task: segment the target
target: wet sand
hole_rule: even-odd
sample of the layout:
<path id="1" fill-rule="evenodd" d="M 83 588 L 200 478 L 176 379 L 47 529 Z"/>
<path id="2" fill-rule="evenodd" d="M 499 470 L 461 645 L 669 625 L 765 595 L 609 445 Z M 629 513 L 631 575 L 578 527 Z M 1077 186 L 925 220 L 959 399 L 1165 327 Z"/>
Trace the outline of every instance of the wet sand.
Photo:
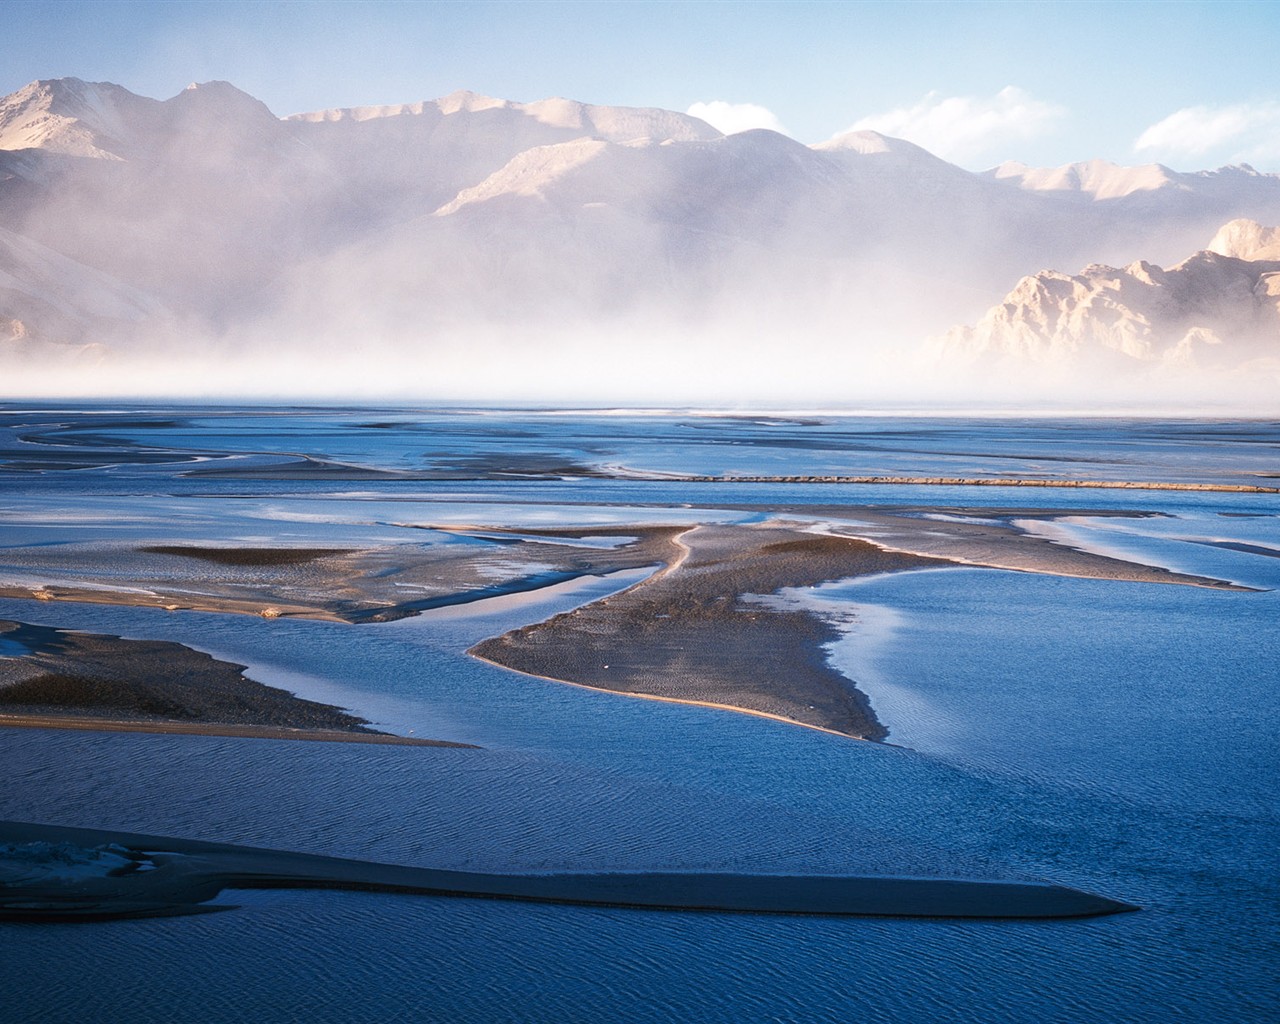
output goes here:
<path id="1" fill-rule="evenodd" d="M 1072 547 L 1035 530 L 1033 521 L 1091 514 L 1080 510 L 877 507 L 834 505 L 723 505 L 720 509 L 769 514 L 769 525 L 621 525 L 554 528 L 403 524 L 445 536 L 443 543 L 397 545 L 371 549 L 220 546 L 204 544 L 70 545 L 5 552 L 11 568 L 62 575 L 62 583 L 0 587 L 0 595 L 370 623 L 542 588 L 577 578 L 651 566 L 662 570 L 619 595 L 478 644 L 469 653 L 507 669 L 602 690 L 747 712 L 864 739 L 884 740 L 886 732 L 855 685 L 827 664 L 823 646 L 840 637 L 836 625 L 805 611 L 749 599 L 786 588 L 903 569 L 969 565 L 1100 579 L 1246 590 L 1230 582 L 1182 574 Z M 166 682 L 163 691 L 135 679 L 126 690 L 100 651 L 82 651 L 78 670 L 46 665 L 43 678 L 0 689 L 0 710 L 7 699 L 14 714 L 143 721 L 166 720 L 253 727 L 367 732 L 358 718 L 326 719 L 291 697 L 288 711 L 258 698 L 239 702 L 255 711 L 208 706 L 215 687 L 197 701 L 190 688 L 174 703 L 179 663 L 156 663 L 154 679 Z M 113 583 L 76 586 L 69 574 L 110 577 Z"/>
<path id="2" fill-rule="evenodd" d="M 870 509 L 856 506 L 793 506 L 776 509 L 778 515 L 792 514 L 798 519 L 834 520 L 831 527 L 835 532 L 867 539 L 895 550 L 905 551 L 974 566 L 1120 582 L 1174 584 L 1232 591 L 1249 591 L 1253 588 L 1218 579 L 1188 574 L 1078 548 L 1025 528 L 1019 521 L 1051 520 L 1069 517 L 1131 518 L 1145 513 L 1127 513 L 1030 509 L 1000 510 L 937 507 L 927 508 Z"/>
<path id="3" fill-rule="evenodd" d="M 39 922 L 104 920 L 202 913 L 233 908 L 207 904 L 226 889 L 319 888 L 589 905 L 636 909 L 718 911 L 748 913 L 981 918 L 1073 918 L 1133 911 L 1138 907 L 1076 890 L 1038 882 L 850 876 L 800 876 L 682 872 L 494 874 L 409 867 L 139 834 L 0 821 L 0 920 Z"/>
<path id="4" fill-rule="evenodd" d="M 9 580 L 0 583 L 0 597 L 249 614 L 272 618 L 304 618 L 350 622 L 392 621 L 428 609 L 528 591 L 574 578 L 662 564 L 671 555 L 671 538 L 680 528 L 661 526 L 605 527 L 549 531 L 460 526 L 439 527 L 410 523 L 403 526 L 463 539 L 466 543 L 406 544 L 364 549 L 219 546 L 198 543 L 153 545 L 74 544 L 5 551 L 0 570 Z M 617 547 L 593 547 L 574 542 L 583 537 L 617 537 Z"/>
<path id="5" fill-rule="evenodd" d="M 1017 520 L 1060 517 L 1063 513 L 1044 511 L 874 509 L 846 506 L 737 506 L 738 510 L 768 512 L 778 516 L 771 526 L 698 526 L 681 535 L 687 554 L 668 561 L 666 569 L 624 593 L 479 643 L 469 653 L 494 664 L 534 676 L 640 697 L 747 712 L 863 739 L 884 740 L 888 734 L 855 683 L 828 666 L 823 647 L 840 636 L 836 626 L 812 614 L 743 599 L 751 595 L 771 595 L 782 589 L 884 572 L 966 565 L 1120 581 L 1187 585 L 1227 590 L 1249 590 L 1225 581 L 1173 572 L 1071 547 L 1018 526 Z M 796 516 L 789 528 L 782 516 Z"/>
<path id="6" fill-rule="evenodd" d="M 9 656 L 0 657 L 0 726 L 214 735 L 271 738 L 439 745 L 439 741 L 394 737 L 368 727 L 367 721 L 335 707 L 304 699 L 243 676 L 244 666 L 225 662 L 173 642 L 133 640 L 0 620 L 0 637 Z"/>
<path id="7" fill-rule="evenodd" d="M 746 711 L 864 739 L 883 739 L 887 733 L 853 683 L 827 664 L 823 646 L 839 637 L 837 627 L 807 612 L 781 610 L 743 599 L 748 595 L 771 595 L 783 588 L 812 586 L 827 581 L 893 571 L 944 566 L 943 560 L 887 551 L 865 541 L 778 527 L 738 526 L 698 526 L 679 536 L 686 551 L 660 572 L 624 592 L 478 644 L 469 652 L 484 660 L 519 672 L 621 693 Z"/>

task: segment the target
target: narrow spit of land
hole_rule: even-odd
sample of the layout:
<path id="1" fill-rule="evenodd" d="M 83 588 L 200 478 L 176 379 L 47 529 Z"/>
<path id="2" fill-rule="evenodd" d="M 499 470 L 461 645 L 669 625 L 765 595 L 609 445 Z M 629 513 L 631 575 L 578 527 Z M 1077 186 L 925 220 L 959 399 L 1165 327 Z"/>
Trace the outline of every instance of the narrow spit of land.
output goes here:
<path id="1" fill-rule="evenodd" d="M 981 566 L 1121 581 L 1188 585 L 1229 590 L 1248 590 L 1225 581 L 1187 575 L 1061 545 L 1016 527 L 1011 520 L 1036 514 L 1022 510 L 997 519 L 956 514 L 928 520 L 913 510 L 884 512 L 844 507 L 769 509 L 795 515 L 796 523 L 774 519 L 771 526 L 701 525 L 679 535 L 679 548 L 662 571 L 621 593 L 474 645 L 471 655 L 525 674 L 641 697 L 718 707 L 761 715 L 863 739 L 882 740 L 887 734 L 861 690 L 827 663 L 824 647 L 841 635 L 837 626 L 806 610 L 758 601 L 785 588 L 809 587 L 829 581 L 910 569 Z"/>
<path id="2" fill-rule="evenodd" d="M 203 913 L 235 908 L 207 903 L 225 889 L 318 888 L 515 900 L 628 908 L 800 914 L 986 918 L 1073 918 L 1133 911 L 1135 906 L 1073 889 L 1039 882 L 925 878 L 771 875 L 682 872 L 494 874 L 401 866 L 173 838 L 5 821 L 0 823 L 0 920 L 39 922 L 104 920 Z"/>
<path id="3" fill-rule="evenodd" d="M 990 486 L 995 487 L 1142 490 L 1202 492 L 1280 494 L 1280 487 L 1264 485 L 1230 484 L 1199 482 L 1094 480 L 1069 478 L 1010 477 L 874 476 L 803 475 L 689 475 L 676 478 L 683 483 L 753 483 L 867 485 L 901 485 L 951 487 L 955 486 L 970 487 Z M 640 480 L 649 479 L 673 482 L 669 475 L 646 477 L 642 470 L 624 475 L 626 479 Z"/>
<path id="4" fill-rule="evenodd" d="M 683 551 L 660 572 L 624 592 L 478 644 L 469 652 L 484 660 L 528 674 L 629 694 L 747 711 L 866 739 L 882 739 L 886 734 L 863 694 L 826 662 L 824 645 L 840 636 L 836 626 L 805 611 L 766 607 L 743 598 L 857 576 L 954 564 L 943 560 L 888 551 L 865 541 L 786 528 L 705 525 L 690 529 L 678 538 Z"/>
<path id="5" fill-rule="evenodd" d="M 123 639 L 115 636 L 75 632 L 0 619 L 0 638 L 9 654 L 0 658 L 0 726 L 141 732 L 420 745 L 464 746 L 443 741 L 396 736 L 370 728 L 367 722 L 336 707 L 300 698 L 282 689 L 265 685 L 243 676 L 244 666 L 225 662 L 177 643 Z"/>

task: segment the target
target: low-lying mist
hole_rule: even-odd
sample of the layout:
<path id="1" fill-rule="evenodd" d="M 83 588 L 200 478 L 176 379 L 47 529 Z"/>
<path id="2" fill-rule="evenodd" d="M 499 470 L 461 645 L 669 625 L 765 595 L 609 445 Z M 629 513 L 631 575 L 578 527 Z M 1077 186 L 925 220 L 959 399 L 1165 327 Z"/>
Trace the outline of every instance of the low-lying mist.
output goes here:
<path id="1" fill-rule="evenodd" d="M 1280 278 L 1229 266 L 1203 315 L 1173 291 L 1154 293 L 1140 310 L 1105 282 L 1054 310 L 1034 295 L 1020 306 L 1020 281 L 1045 269 L 1074 273 L 1090 261 L 1177 260 L 1196 252 L 1230 216 L 1280 219 L 1280 176 L 1238 171 L 1180 177 L 1174 189 L 1100 199 L 1082 192 L 1042 191 L 956 168 L 916 147 L 869 133 L 811 149 L 768 130 L 725 136 L 687 115 L 552 101 L 521 105 L 464 94 L 412 106 L 331 112 L 283 121 L 233 86 L 214 82 L 159 103 L 111 86 L 61 80 L 33 85 L 0 103 L 0 386 L 9 398 L 104 397 L 772 407 L 1274 411 L 1280 379 Z"/>

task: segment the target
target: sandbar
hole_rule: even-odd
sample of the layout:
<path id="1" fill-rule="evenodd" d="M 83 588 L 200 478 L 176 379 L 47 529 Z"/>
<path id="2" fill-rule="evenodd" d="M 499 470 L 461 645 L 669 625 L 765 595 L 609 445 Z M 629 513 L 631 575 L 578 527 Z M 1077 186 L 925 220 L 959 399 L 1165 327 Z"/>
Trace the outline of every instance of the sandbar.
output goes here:
<path id="1" fill-rule="evenodd" d="M 786 914 L 982 918 L 1065 918 L 1095 916 L 1137 910 L 1134 905 L 1043 882 L 827 875 L 823 876 L 644 871 L 634 872 L 498 874 L 411 867 L 139 834 L 0 821 L 0 921 L 67 922 L 192 914 L 233 908 L 208 904 L 224 889 L 318 888 L 558 903 L 637 909 Z"/>
<path id="2" fill-rule="evenodd" d="M 137 640 L 0 620 L 0 638 L 8 655 L 0 658 L 0 726 L 386 743 L 463 746 L 434 740 L 392 736 L 369 727 L 367 721 L 336 707 L 300 698 L 285 690 L 267 686 L 243 675 L 244 668 L 174 642 Z"/>
<path id="3" fill-rule="evenodd" d="M 79 543 L 6 550 L 0 564 L 0 597 L 259 615 L 270 618 L 302 618 L 359 623 L 391 621 L 429 609 L 473 602 L 506 594 L 527 592 L 572 579 L 661 564 L 670 556 L 671 538 L 680 528 L 664 526 L 569 528 L 549 530 L 403 524 L 407 531 L 420 529 L 462 539 L 465 543 L 399 544 L 365 548 L 328 548 L 217 546 L 195 542 L 133 545 Z M 585 537 L 618 537 L 617 546 L 587 546 L 575 541 Z"/>
<path id="4" fill-rule="evenodd" d="M 860 690 L 827 663 L 822 646 L 840 636 L 835 625 L 805 611 L 780 610 L 743 600 L 745 595 L 771 595 L 783 588 L 812 586 L 826 581 L 893 571 L 948 565 L 942 560 L 889 551 L 865 541 L 775 526 L 702 526 L 681 533 L 682 556 L 670 560 L 664 570 L 618 594 L 477 644 L 469 652 L 479 658 L 519 672 L 626 694 L 747 711 L 863 739 L 883 739 L 887 734 Z"/>

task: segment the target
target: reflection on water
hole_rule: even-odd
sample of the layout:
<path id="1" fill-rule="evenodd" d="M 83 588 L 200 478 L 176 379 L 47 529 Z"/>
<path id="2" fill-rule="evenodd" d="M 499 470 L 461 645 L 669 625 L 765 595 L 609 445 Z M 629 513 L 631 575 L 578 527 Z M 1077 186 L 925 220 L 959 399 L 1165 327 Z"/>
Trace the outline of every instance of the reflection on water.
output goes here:
<path id="1" fill-rule="evenodd" d="M 119 463 L 112 469 L 3 475 L 3 544 L 273 539 L 320 546 L 431 541 L 403 523 L 575 524 L 748 519 L 757 513 L 691 508 L 700 503 L 925 502 L 958 506 L 1152 509 L 1169 517 L 1068 524 L 1143 560 L 1243 581 L 1261 593 L 1067 579 L 979 569 L 912 573 L 820 588 L 807 597 L 858 615 L 831 657 L 864 684 L 900 748 L 867 744 L 732 713 L 627 699 L 506 672 L 461 654 L 471 643 L 617 588 L 624 580 L 587 580 L 544 593 L 371 626 L 26 601 L 0 601 L 0 618 L 189 643 L 396 728 L 482 745 L 479 751 L 30 730 L 0 732 L 0 817 L 185 836 L 403 863 L 487 870 L 671 867 L 1045 878 L 1143 904 L 1142 913 L 1075 923 L 961 923 L 688 915 L 323 892 L 229 893 L 241 910 L 207 917 L 75 927 L 1 927 L 0 987 L 13 1020 L 164 1019 L 547 1021 L 1079 1021 L 1268 1020 L 1274 1005 L 1276 805 L 1280 560 L 1185 539 L 1280 544 L 1280 501 L 1262 495 L 901 489 L 710 485 L 602 481 L 331 482 L 206 479 L 177 476 L 190 465 Z M 456 453 L 520 450 L 671 469 L 811 469 L 932 471 L 1014 465 L 1000 453 L 1075 472 L 1237 476 L 1261 466 L 1275 442 L 1273 426 L 1230 424 L 962 424 L 910 421 L 749 422 L 704 418 L 476 416 L 367 412 L 232 416 L 191 409 L 158 426 L 101 431 L 151 446 L 206 453 L 292 451 L 364 465 L 418 468 Z M 63 441 L 85 442 L 87 416 L 59 412 Z"/>

